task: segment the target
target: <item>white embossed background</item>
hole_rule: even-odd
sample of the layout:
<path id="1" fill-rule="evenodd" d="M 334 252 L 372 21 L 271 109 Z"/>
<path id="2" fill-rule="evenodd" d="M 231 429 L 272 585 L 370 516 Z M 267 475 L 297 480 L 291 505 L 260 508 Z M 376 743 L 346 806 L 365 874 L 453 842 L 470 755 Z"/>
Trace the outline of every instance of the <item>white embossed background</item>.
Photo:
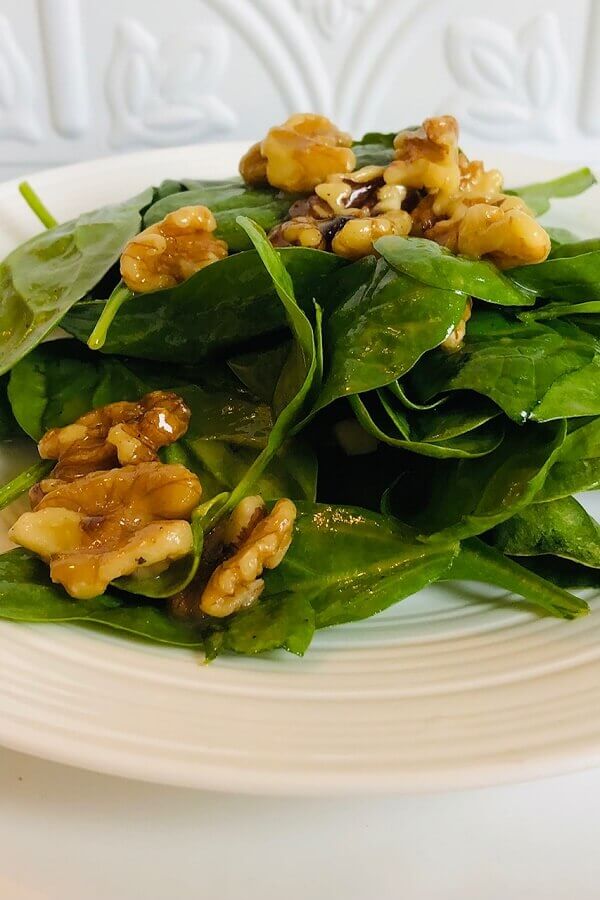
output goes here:
<path id="1" fill-rule="evenodd" d="M 434 112 L 449 111 L 459 115 L 464 132 L 480 143 L 492 141 L 537 154 L 591 161 L 600 160 L 600 0 L 504 0 L 500 5 L 473 0 L 0 0 L 0 179 L 39 168 L 127 150 L 218 139 L 259 137 L 272 123 L 297 110 L 322 110 L 356 135 L 370 129 L 394 130 Z"/>

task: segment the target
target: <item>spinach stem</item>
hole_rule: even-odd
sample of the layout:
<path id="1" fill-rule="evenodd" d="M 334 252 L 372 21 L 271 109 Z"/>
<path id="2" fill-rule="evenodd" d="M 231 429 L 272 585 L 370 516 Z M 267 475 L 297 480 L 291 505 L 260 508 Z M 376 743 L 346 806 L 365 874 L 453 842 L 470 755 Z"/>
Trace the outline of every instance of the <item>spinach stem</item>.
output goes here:
<path id="1" fill-rule="evenodd" d="M 589 613 L 589 607 L 585 601 L 549 582 L 515 562 L 477 538 L 471 538 L 462 542 L 460 550 L 446 578 L 477 581 L 501 587 L 522 597 L 532 604 L 559 618 L 572 619 Z"/>
<path id="2" fill-rule="evenodd" d="M 108 299 L 96 324 L 87 342 L 89 348 L 93 350 L 99 350 L 104 346 L 109 329 L 118 311 L 123 304 L 133 297 L 133 294 L 121 280 Z"/>
<path id="3" fill-rule="evenodd" d="M 0 509 L 4 508 L 14 501 L 46 476 L 53 467 L 55 462 L 47 460 L 41 460 L 19 474 L 9 482 L 0 488 Z"/>
<path id="4" fill-rule="evenodd" d="M 55 227 L 58 223 L 57 221 L 43 203 L 38 195 L 27 181 L 24 181 L 19 184 L 19 191 L 29 207 L 44 226 L 48 229 Z"/>

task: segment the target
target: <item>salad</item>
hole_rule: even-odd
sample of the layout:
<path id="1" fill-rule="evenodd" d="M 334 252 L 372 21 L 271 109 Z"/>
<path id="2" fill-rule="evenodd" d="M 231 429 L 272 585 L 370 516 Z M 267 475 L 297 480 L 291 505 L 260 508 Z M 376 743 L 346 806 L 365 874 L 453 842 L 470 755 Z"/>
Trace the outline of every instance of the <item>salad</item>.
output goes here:
<path id="1" fill-rule="evenodd" d="M 20 190 L 44 228 L 0 264 L 0 439 L 35 441 L 40 459 L 0 489 L 0 508 L 14 504 L 10 537 L 17 546 L 0 557 L 0 618 L 26 622 L 72 622 L 112 629 L 147 640 L 202 649 L 209 660 L 224 652 L 254 654 L 279 648 L 303 655 L 316 629 L 368 618 L 435 582 L 462 579 L 495 585 L 507 592 L 501 601 L 568 620 L 585 614 L 589 606 L 571 590 L 600 585 L 600 528 L 573 495 L 600 487 L 600 242 L 539 224 L 553 199 L 581 193 L 596 182 L 586 167 L 549 182 L 505 189 L 501 173 L 465 156 L 454 117 L 440 116 L 394 134 L 371 133 L 355 141 L 323 116 L 299 113 L 273 129 L 240 160 L 240 176 L 220 182 L 178 178 L 60 225 L 27 183 Z"/>

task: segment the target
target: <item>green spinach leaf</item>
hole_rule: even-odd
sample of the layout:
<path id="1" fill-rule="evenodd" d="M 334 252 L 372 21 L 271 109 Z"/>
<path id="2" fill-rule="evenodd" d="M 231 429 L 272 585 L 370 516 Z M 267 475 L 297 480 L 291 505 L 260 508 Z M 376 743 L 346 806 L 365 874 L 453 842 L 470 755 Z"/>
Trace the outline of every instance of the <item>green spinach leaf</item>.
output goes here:
<path id="1" fill-rule="evenodd" d="M 443 392 L 464 389 L 473 390 L 490 398 L 515 422 L 523 422 L 530 418 L 540 422 L 563 417 L 594 415 L 600 412 L 600 373 L 596 340 L 588 333 L 568 322 L 526 323 L 515 321 L 494 310 L 478 310 L 471 320 L 463 346 L 457 353 L 448 354 L 438 350 L 428 355 L 412 370 L 410 378 L 413 389 L 419 398 L 428 400 Z"/>
<path id="2" fill-rule="evenodd" d="M 287 216 L 291 204 L 295 198 L 272 188 L 253 189 L 242 183 L 223 182 L 211 184 L 167 196 L 152 205 L 146 213 L 144 219 L 145 226 L 154 224 L 170 213 L 182 207 L 192 205 L 203 205 L 209 207 L 215 216 L 217 223 L 216 236 L 227 242 L 230 253 L 250 249 L 252 244 L 246 233 L 238 224 L 236 220 L 239 215 L 249 216 L 266 230 L 270 230 Z"/>
<path id="3" fill-rule="evenodd" d="M 111 590 L 100 597 L 87 601 L 77 601 L 68 597 L 62 588 L 50 582 L 47 567 L 43 562 L 20 549 L 16 549 L 0 556 L 0 618 L 23 622 L 43 622 L 70 623 L 100 626 L 151 641 L 178 646 L 204 648 L 203 634 L 197 626 L 171 619 L 162 605 L 133 603 Z"/>
<path id="4" fill-rule="evenodd" d="M 142 211 L 153 197 L 150 189 L 125 202 L 81 215 L 76 219 L 39 234 L 15 249 L 0 265 L 0 373 L 8 371 L 40 342 L 74 304 L 92 290 L 118 259 L 125 243 L 139 231 Z"/>
<path id="5" fill-rule="evenodd" d="M 565 423 L 561 421 L 542 425 L 514 426 L 508 431 L 503 442 L 496 450 L 474 462 L 468 459 L 430 461 L 428 467 L 416 475 L 408 469 L 389 495 L 389 506 L 398 517 L 419 529 L 426 540 L 462 539 L 485 532 L 528 506 L 540 491 L 564 441 L 566 430 Z"/>
<path id="6" fill-rule="evenodd" d="M 506 275 L 520 286 L 544 298 L 574 302 L 600 299 L 600 250 L 593 250 L 578 255 L 554 257 L 535 265 L 527 265 L 506 270 Z"/>
<path id="7" fill-rule="evenodd" d="M 590 567 L 600 568 L 600 527 L 577 500 L 571 496 L 543 503 L 534 503 L 507 521 L 498 526 L 486 536 L 486 540 L 502 553 L 513 556 L 552 555 L 563 557 Z"/>
<path id="8" fill-rule="evenodd" d="M 526 568 L 519 565 L 478 538 L 472 538 L 462 543 L 460 553 L 455 557 L 448 578 L 480 582 L 502 587 L 518 597 L 522 597 L 537 610 L 541 610 L 558 618 L 571 619 L 585 615 L 590 611 L 586 602 L 545 580 Z"/>
<path id="9" fill-rule="evenodd" d="M 325 381 L 315 408 L 322 408 L 337 399 L 387 385 L 409 371 L 423 354 L 440 344 L 459 322 L 464 312 L 465 297 L 456 293 L 429 287 L 397 273 L 383 260 L 375 261 L 371 256 L 343 270 L 335 278 L 335 287 L 326 283 L 323 290 L 344 298 L 326 320 L 324 329 Z"/>
<path id="10" fill-rule="evenodd" d="M 174 363 L 198 363 L 211 356 L 227 353 L 231 355 L 236 349 L 250 346 L 260 337 L 275 333 L 287 326 L 285 311 L 274 290 L 272 281 L 256 252 L 247 251 L 226 258 L 206 267 L 176 288 L 136 296 L 123 305 L 108 334 L 103 352 Z M 334 254 L 302 248 L 288 248 L 279 252 L 293 280 L 298 299 L 303 308 L 310 310 L 320 281 L 327 275 L 343 267 L 346 263 Z M 104 306 L 103 301 L 84 301 L 71 310 L 61 326 L 83 342 L 87 340 Z"/>
<path id="11" fill-rule="evenodd" d="M 474 260 L 455 255 L 435 242 L 421 238 L 391 236 L 378 239 L 374 247 L 394 269 L 432 287 L 450 290 L 504 306 L 527 306 L 535 303 L 535 294 L 520 287 L 508 278 L 491 262 L 484 260 Z"/>
<path id="12" fill-rule="evenodd" d="M 551 198 L 563 198 L 575 196 L 583 192 L 596 183 L 596 178 L 590 168 L 584 167 L 552 180 L 528 185 L 507 190 L 506 193 L 519 196 L 523 199 L 535 215 L 540 215 L 549 210 Z"/>
<path id="13" fill-rule="evenodd" d="M 388 166 L 394 158 L 394 149 L 393 144 L 396 133 L 389 133 L 369 132 L 362 137 L 361 140 L 353 143 L 352 148 L 356 158 L 356 169 L 369 165 L 382 166 Z"/>

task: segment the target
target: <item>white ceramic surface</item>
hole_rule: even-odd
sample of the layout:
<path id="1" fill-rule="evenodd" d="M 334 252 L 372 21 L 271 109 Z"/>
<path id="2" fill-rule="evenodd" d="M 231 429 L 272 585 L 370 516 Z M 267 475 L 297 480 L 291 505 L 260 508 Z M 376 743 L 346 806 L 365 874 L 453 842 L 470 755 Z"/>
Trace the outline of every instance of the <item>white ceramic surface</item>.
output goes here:
<path id="1" fill-rule="evenodd" d="M 600 764 L 600 611 L 574 623 L 540 619 L 508 605 L 493 604 L 493 594 L 469 586 L 435 587 L 372 620 L 319 634 L 304 661 L 281 653 L 262 659 L 225 658 L 206 668 L 191 653 L 130 643 L 98 633 L 59 626 L 38 627 L 0 623 L 0 742 L 13 748 L 100 771 L 176 785 L 281 793 L 452 789 L 529 778 Z M 150 152 L 41 173 L 31 181 L 58 218 L 131 194 L 162 177 L 222 177 L 232 173 L 241 148 L 234 144 Z M 35 221 L 18 196 L 14 182 L 0 186 L 0 255 L 35 229 Z M 559 174 L 565 166 L 496 154 L 487 163 L 501 165 L 512 184 Z M 598 188 L 576 201 L 563 201 L 553 219 L 584 234 L 593 232 Z M 2 458 L 2 477 L 19 468 L 24 461 L 18 448 Z"/>
<path id="2" fill-rule="evenodd" d="M 545 156 L 600 159 L 600 7 L 595 0 L 511 0 L 493 4 L 472 0 L 168 0 L 2 0 L 0 11 L 0 177 L 124 150 L 258 136 L 271 124 L 301 109 L 325 112 L 356 134 L 373 128 L 396 129 L 434 112 L 456 112 L 470 135 Z"/>

